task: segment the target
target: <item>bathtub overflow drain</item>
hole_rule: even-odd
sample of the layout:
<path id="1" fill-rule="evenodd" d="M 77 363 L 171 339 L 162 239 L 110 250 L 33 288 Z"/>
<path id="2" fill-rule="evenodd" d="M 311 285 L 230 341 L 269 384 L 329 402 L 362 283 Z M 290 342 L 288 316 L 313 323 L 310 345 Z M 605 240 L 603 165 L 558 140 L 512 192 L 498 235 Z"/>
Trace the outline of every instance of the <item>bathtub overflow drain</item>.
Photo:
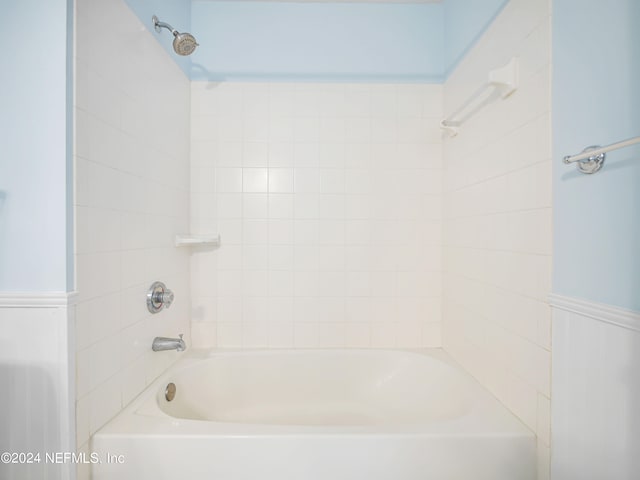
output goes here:
<path id="1" fill-rule="evenodd" d="M 174 399 L 176 392 L 176 387 L 174 383 L 169 383 L 166 388 L 165 391 L 165 397 L 167 401 L 171 401 Z"/>

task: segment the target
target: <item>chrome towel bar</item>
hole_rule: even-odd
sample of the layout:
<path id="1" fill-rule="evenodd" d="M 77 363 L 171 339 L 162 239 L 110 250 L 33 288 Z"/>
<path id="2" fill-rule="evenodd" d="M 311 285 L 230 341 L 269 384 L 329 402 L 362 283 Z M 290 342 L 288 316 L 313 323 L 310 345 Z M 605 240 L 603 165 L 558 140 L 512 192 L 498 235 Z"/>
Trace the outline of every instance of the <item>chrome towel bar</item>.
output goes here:
<path id="1" fill-rule="evenodd" d="M 640 136 L 621 141 L 604 147 L 598 146 L 591 146 L 586 148 L 579 154 L 564 157 L 563 162 L 566 164 L 577 163 L 577 168 L 581 173 L 590 174 L 595 173 L 601 169 L 606 158 L 606 153 L 615 150 L 640 143 Z"/>

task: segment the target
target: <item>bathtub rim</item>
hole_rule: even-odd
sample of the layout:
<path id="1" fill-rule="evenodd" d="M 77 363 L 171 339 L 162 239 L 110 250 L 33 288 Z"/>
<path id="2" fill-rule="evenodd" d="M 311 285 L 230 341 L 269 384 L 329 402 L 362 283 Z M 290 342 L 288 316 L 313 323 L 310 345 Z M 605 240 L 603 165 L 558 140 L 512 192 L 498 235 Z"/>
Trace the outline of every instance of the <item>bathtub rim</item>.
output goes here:
<path id="1" fill-rule="evenodd" d="M 143 436 L 147 435 L 190 436 L 261 437 L 289 435 L 309 437 L 320 437 L 338 435 L 377 437 L 389 435 L 455 437 L 489 436 L 494 437 L 535 438 L 535 434 L 488 390 L 441 348 L 414 349 L 329 348 L 291 349 L 210 349 L 192 349 L 182 354 L 176 362 L 153 381 L 112 419 L 96 432 L 93 436 Z M 363 353 L 406 354 L 438 360 L 453 368 L 468 381 L 477 398 L 469 412 L 457 418 L 431 420 L 426 422 L 357 426 L 281 425 L 254 423 L 239 423 L 177 418 L 165 413 L 157 403 L 157 398 L 169 381 L 183 370 L 189 368 L 195 364 L 216 356 L 238 356 L 318 353 L 316 352 L 339 353 Z"/>

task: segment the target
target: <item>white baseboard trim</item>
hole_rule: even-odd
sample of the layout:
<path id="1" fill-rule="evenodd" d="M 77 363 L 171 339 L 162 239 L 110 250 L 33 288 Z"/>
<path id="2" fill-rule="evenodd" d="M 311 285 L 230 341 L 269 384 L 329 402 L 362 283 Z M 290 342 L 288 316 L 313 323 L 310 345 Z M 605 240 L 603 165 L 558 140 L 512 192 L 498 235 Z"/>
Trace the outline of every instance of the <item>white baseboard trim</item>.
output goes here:
<path id="1" fill-rule="evenodd" d="M 35 292 L 5 292 L 0 294 L 0 308 L 61 308 L 71 306 L 74 302 L 77 292 L 45 292 L 41 293 Z"/>
<path id="2" fill-rule="evenodd" d="M 628 310 L 613 306 L 555 294 L 549 295 L 549 302 L 552 308 L 558 309 L 574 313 L 602 322 L 628 329 L 640 332 L 640 312 Z"/>

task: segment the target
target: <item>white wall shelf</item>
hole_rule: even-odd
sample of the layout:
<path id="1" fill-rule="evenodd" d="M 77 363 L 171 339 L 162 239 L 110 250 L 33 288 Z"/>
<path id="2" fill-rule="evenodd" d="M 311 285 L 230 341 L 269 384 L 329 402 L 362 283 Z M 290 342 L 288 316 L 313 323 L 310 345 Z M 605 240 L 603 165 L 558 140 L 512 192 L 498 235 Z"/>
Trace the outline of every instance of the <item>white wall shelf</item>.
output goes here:
<path id="1" fill-rule="evenodd" d="M 175 240 L 175 247 L 219 247 L 221 244 L 221 235 L 176 235 Z"/>

